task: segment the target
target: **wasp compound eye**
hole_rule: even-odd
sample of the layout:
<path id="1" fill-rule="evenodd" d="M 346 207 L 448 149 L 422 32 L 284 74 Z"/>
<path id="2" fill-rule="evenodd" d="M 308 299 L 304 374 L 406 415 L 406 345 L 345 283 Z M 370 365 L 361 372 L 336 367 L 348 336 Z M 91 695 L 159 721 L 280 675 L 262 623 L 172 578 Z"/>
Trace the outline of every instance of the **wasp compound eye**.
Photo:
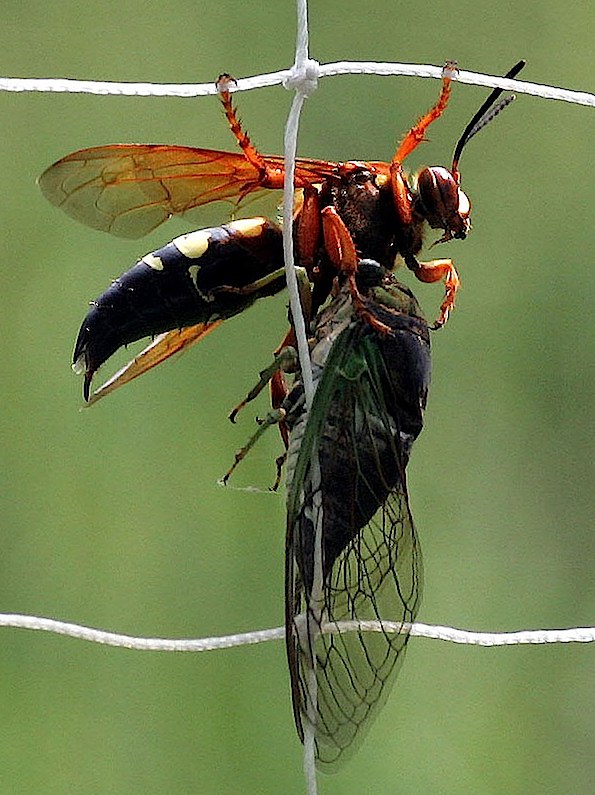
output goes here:
<path id="1" fill-rule="evenodd" d="M 445 239 L 456 238 L 465 238 L 470 226 L 469 216 L 470 212 L 470 203 L 468 197 L 459 187 L 452 173 L 443 167 L 434 166 L 423 169 L 419 174 L 417 180 L 417 186 L 419 198 L 424 210 L 424 214 L 430 226 L 435 229 L 443 229 L 445 233 Z"/>

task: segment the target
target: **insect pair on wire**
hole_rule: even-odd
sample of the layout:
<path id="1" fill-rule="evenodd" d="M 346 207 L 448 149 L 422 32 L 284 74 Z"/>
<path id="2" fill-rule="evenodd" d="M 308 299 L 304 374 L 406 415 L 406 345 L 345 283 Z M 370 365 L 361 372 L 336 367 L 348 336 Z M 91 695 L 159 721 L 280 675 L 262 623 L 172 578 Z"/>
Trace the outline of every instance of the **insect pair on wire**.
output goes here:
<path id="1" fill-rule="evenodd" d="M 442 115 L 449 101 L 456 65 L 447 63 L 437 103 L 406 133 L 390 162 L 342 162 L 297 158 L 295 172 L 294 250 L 296 263 L 305 275 L 304 307 L 306 311 L 315 390 L 312 408 L 307 411 L 302 377 L 291 351 L 296 341 L 292 327 L 277 349 L 277 358 L 241 406 L 268 382 L 287 451 L 287 517 L 285 623 L 294 717 L 302 740 L 306 729 L 314 733 L 319 762 L 331 764 L 343 757 L 383 701 L 400 662 L 420 599 L 420 555 L 407 493 L 406 468 L 413 443 L 422 427 L 430 376 L 430 329 L 442 327 L 453 307 L 460 281 L 451 259 L 419 260 L 425 227 L 443 230 L 439 243 L 465 238 L 470 228 L 471 203 L 461 187 L 459 159 L 467 142 L 511 101 L 495 89 L 473 117 L 456 145 L 451 167 L 427 167 L 408 178 L 402 162 L 424 139 L 428 127 Z M 184 234 L 138 261 L 93 302 L 78 334 L 73 367 L 84 374 L 84 398 L 91 403 L 203 338 L 225 320 L 244 311 L 258 299 L 278 293 L 285 285 L 281 227 L 270 219 L 258 216 Z M 89 226 L 128 238 L 144 235 L 172 216 L 214 201 L 231 200 L 240 208 L 242 200 L 259 192 L 283 188 L 284 159 L 259 153 L 240 124 L 231 96 L 234 80 L 223 74 L 217 83 L 225 114 L 242 152 L 236 153 L 171 145 L 120 144 L 81 150 L 59 160 L 40 177 L 41 190 L 50 201 Z M 429 327 L 412 292 L 394 278 L 393 268 L 402 261 L 421 282 L 444 282 L 444 295 L 436 321 Z M 147 336 L 154 340 L 133 360 L 92 394 L 91 383 L 96 370 L 120 347 Z M 399 621 L 399 633 L 383 630 L 382 620 Z M 513 78 L 525 64 L 521 61 L 504 76 Z M 369 632 L 361 621 L 376 621 L 376 632 Z"/>

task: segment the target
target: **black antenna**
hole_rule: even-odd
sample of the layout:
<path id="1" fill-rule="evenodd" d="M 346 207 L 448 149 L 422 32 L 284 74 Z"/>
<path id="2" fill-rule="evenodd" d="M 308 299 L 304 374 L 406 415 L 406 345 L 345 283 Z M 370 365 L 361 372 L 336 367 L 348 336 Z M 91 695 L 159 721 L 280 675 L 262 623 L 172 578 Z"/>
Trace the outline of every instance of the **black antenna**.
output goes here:
<path id="1" fill-rule="evenodd" d="M 466 127 L 454 150 L 453 161 L 451 171 L 458 180 L 458 166 L 461 154 L 469 140 L 515 99 L 515 95 L 511 95 L 503 99 L 499 102 L 495 104 L 498 99 L 505 89 L 496 87 L 480 107 Z M 523 59 L 513 66 L 503 77 L 505 79 L 512 79 L 526 66 L 526 61 Z"/>

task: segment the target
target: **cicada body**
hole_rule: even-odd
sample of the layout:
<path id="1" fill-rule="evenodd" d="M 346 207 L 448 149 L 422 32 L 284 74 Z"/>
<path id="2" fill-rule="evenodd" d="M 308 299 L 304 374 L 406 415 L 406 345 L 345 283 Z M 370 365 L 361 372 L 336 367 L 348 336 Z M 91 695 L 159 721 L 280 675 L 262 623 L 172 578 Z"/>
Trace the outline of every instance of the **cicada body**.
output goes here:
<path id="1" fill-rule="evenodd" d="M 287 460 L 286 635 L 295 720 L 301 739 L 307 725 L 314 734 L 319 762 L 333 764 L 357 740 L 383 701 L 403 655 L 410 625 L 419 606 L 421 570 L 419 549 L 407 493 L 406 468 L 413 442 L 422 428 L 430 376 L 430 348 L 428 327 L 412 294 L 376 262 L 361 261 L 357 281 L 367 309 L 389 332 L 380 332 L 362 319 L 345 284 L 316 321 L 312 358 L 316 391 L 310 412 L 305 411 L 303 384 L 298 380 L 286 399 L 286 422 L 291 432 Z M 358 623 L 369 620 L 398 622 L 401 631 L 367 631 Z"/>

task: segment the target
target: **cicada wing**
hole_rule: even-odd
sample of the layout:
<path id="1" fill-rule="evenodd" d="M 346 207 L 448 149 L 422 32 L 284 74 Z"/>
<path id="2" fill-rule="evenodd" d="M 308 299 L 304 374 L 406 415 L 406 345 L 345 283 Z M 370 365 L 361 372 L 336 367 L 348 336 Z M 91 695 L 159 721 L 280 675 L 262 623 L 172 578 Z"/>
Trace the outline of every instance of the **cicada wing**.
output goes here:
<path id="1" fill-rule="evenodd" d="M 286 606 L 287 645 L 295 720 L 301 739 L 307 725 L 313 730 L 318 763 L 331 766 L 353 750 L 387 696 L 401 661 L 421 595 L 421 561 L 415 529 L 408 501 L 405 473 L 411 439 L 404 430 L 392 396 L 386 396 L 390 378 L 379 375 L 384 367 L 378 346 L 358 337 L 357 328 L 353 334 L 347 330 L 334 344 L 321 377 L 309 417 L 301 430 L 297 423 L 289 450 L 288 466 L 292 468 L 288 499 Z M 401 631 L 389 631 L 377 625 L 375 632 L 362 628 L 359 621 L 399 622 Z M 316 557 L 322 560 L 322 581 L 316 598 Z M 316 551 L 316 524 L 322 528 L 321 550 Z M 320 478 L 317 486 L 314 470 L 318 466 Z"/>

